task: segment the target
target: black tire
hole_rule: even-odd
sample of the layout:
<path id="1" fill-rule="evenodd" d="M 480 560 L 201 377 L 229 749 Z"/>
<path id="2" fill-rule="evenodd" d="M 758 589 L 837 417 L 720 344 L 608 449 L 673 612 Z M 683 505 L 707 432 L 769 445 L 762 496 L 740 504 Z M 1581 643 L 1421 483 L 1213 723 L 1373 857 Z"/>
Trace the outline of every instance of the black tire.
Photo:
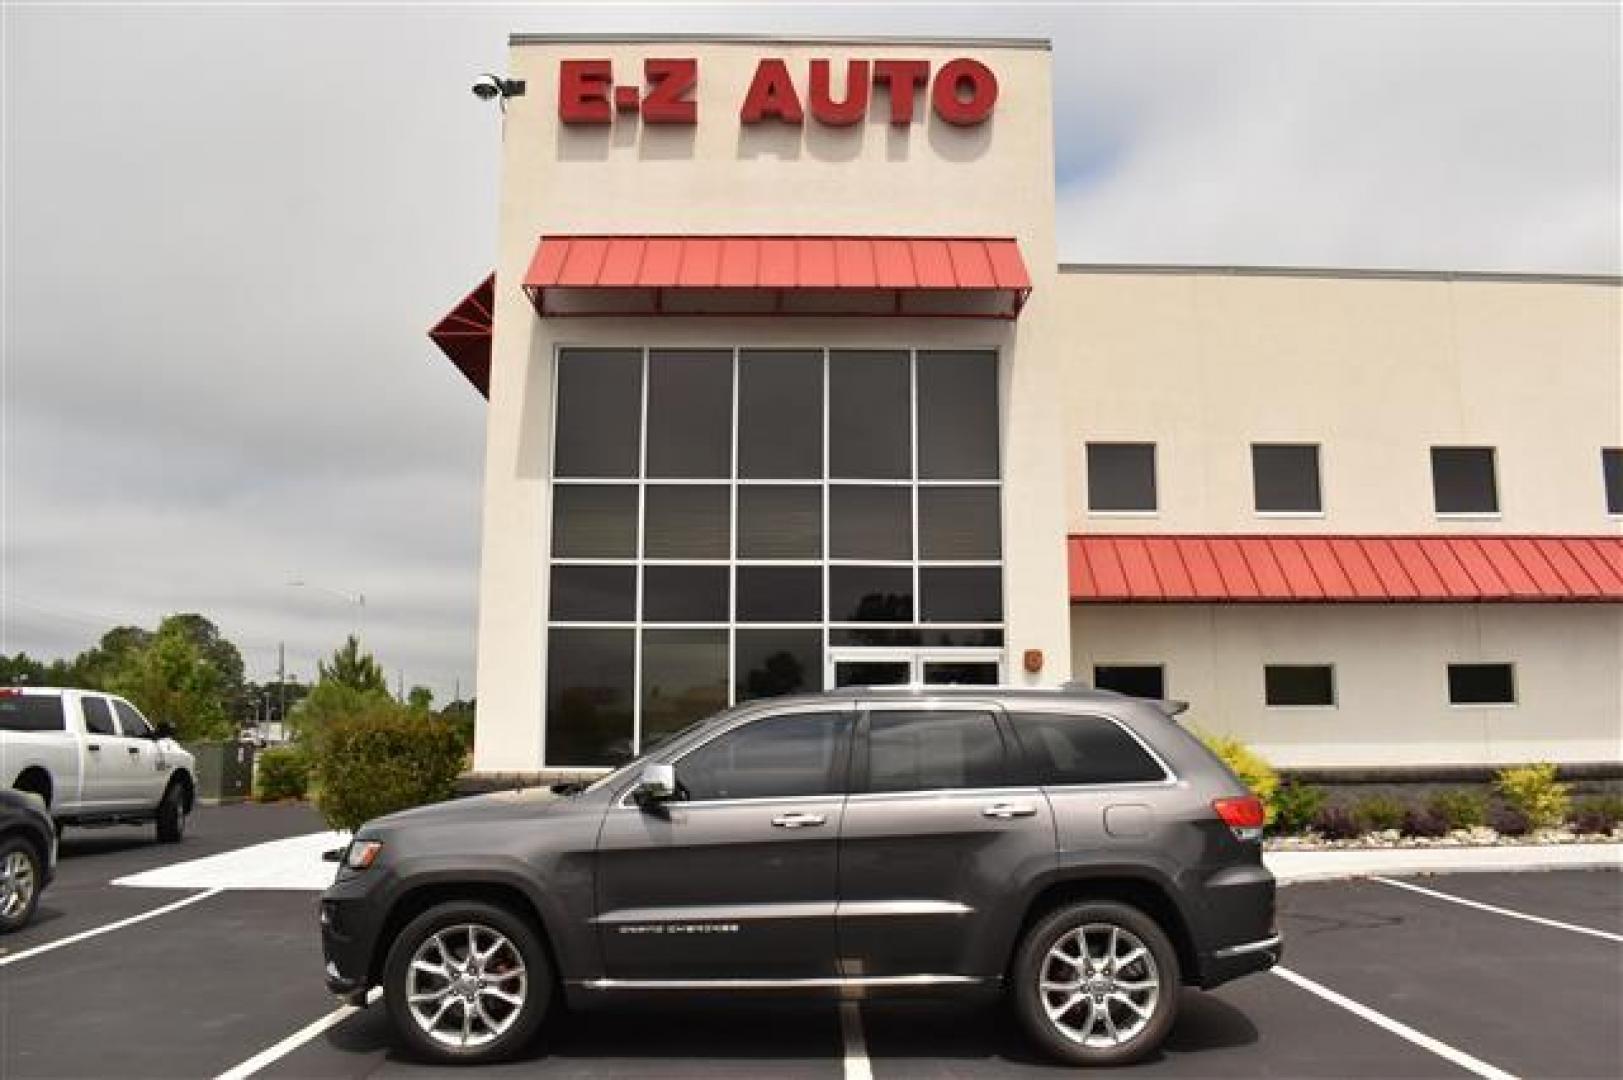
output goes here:
<path id="1" fill-rule="evenodd" d="M 157 840 L 164 843 L 177 843 L 183 840 L 187 818 L 186 798 L 182 782 L 176 779 L 168 785 L 157 809 L 155 821 Z"/>
<path id="2" fill-rule="evenodd" d="M 27 894 L 20 902 L 12 892 L 13 883 L 0 879 L 0 935 L 20 929 L 30 921 L 38 905 L 43 879 L 40 853 L 29 843 L 19 836 L 0 839 L 0 875 L 5 875 L 8 869 L 22 869 L 27 876 L 26 884 Z"/>
<path id="3" fill-rule="evenodd" d="M 1019 947 L 1013 969 L 1012 1002 L 1023 1026 L 1044 1051 L 1067 1064 L 1090 1066 L 1121 1065 L 1141 1060 L 1160 1046 L 1174 1022 L 1182 978 L 1175 949 L 1161 927 L 1142 911 L 1122 903 L 1101 901 L 1070 904 L 1047 915 L 1028 931 Z M 1083 928 L 1093 966 L 1074 967 L 1050 954 L 1058 946 L 1069 955 L 1076 947 L 1075 933 Z M 1143 944 L 1147 957 L 1098 972 L 1112 942 L 1117 942 L 1117 959 L 1132 956 L 1128 934 Z M 1076 990 L 1042 990 L 1042 981 L 1068 983 L 1074 975 Z M 1157 985 L 1156 991 L 1115 989 L 1116 976 L 1124 974 L 1123 986 Z M 1119 1043 L 1110 1036 L 1142 1023 Z M 1059 1010 L 1059 1020 L 1050 1016 L 1050 1007 Z M 1082 1040 L 1074 1033 L 1081 1027 Z"/>
<path id="4" fill-rule="evenodd" d="M 447 1064 L 477 1064 L 508 1059 L 530 1044 L 548 1011 L 554 994 L 553 970 L 544 946 L 529 922 L 503 907 L 478 901 L 456 901 L 439 904 L 413 919 L 391 942 L 384 969 L 384 1001 L 400 1046 L 420 1059 Z M 512 955 L 499 949 L 494 958 L 510 973 L 490 980 L 491 985 L 504 984 L 507 992 L 521 991 L 522 1001 L 512 1013 L 500 1012 L 496 1020 L 506 1022 L 504 1029 L 485 1042 L 467 1046 L 449 1045 L 430 1036 L 420 1024 L 408 1002 L 412 978 L 427 980 L 419 985 L 419 994 L 438 988 L 437 976 L 413 973 L 412 962 L 420 948 L 442 931 L 453 928 L 453 951 L 463 926 L 472 926 L 504 936 L 522 964 L 523 982 L 505 981 L 517 978 Z M 446 1022 L 453 1024 L 468 1014 L 448 980 L 445 995 Z M 439 954 L 441 964 L 453 965 L 468 958 L 464 950 L 461 956 Z M 493 946 L 493 940 L 480 934 L 481 950 Z M 489 1027 L 480 1021 L 480 1037 L 489 1033 Z M 499 1000 L 493 1008 L 504 1008 Z"/>

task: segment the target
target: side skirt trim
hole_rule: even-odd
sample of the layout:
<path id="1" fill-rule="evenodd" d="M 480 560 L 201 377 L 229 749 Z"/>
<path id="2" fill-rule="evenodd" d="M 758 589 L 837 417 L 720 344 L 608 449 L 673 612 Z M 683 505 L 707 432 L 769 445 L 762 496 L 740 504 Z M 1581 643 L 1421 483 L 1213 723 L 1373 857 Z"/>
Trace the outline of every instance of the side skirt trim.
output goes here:
<path id="1" fill-rule="evenodd" d="M 821 977 L 785 979 L 640 980 L 604 978 L 589 980 L 576 984 L 590 990 L 605 991 L 642 991 L 649 990 L 694 991 L 713 990 L 736 991 L 766 990 L 892 988 L 977 985 L 986 981 L 978 977 L 953 975 L 902 975 L 904 976 Z"/>

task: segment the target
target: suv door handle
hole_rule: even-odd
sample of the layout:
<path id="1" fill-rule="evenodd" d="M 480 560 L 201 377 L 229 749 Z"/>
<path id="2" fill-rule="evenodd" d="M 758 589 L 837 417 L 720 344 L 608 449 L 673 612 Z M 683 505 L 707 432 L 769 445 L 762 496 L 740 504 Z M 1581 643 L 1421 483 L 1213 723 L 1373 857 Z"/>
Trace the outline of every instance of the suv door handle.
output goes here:
<path id="1" fill-rule="evenodd" d="M 989 818 L 1007 819 L 1032 816 L 1036 814 L 1036 808 L 1030 804 L 999 803 L 983 808 L 982 815 Z"/>
<path id="2" fill-rule="evenodd" d="M 87 749 L 91 751 L 100 751 L 102 746 L 98 743 L 87 743 Z"/>
<path id="3" fill-rule="evenodd" d="M 826 817 L 822 815 L 796 812 L 787 814 L 774 818 L 771 823 L 775 827 L 793 829 L 797 828 L 821 826 L 826 823 Z"/>
<path id="4" fill-rule="evenodd" d="M 140 752 L 140 748 L 136 746 L 127 746 L 127 752 L 132 755 L 138 755 Z"/>

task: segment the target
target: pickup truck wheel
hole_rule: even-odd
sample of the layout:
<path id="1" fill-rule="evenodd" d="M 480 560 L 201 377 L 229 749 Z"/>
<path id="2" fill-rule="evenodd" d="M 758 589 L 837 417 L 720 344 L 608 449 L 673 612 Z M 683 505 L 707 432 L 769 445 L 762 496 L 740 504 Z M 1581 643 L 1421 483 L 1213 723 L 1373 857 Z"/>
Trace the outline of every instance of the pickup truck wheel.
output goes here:
<path id="1" fill-rule="evenodd" d="M 1136 909 L 1113 901 L 1067 905 L 1040 920 L 1023 939 L 1014 966 L 1014 1005 L 1025 1028 L 1047 1052 L 1066 1063 L 1092 1066 L 1125 1064 L 1143 1059 L 1160 1045 L 1173 1023 L 1181 981 L 1175 949 L 1155 921 Z"/>
<path id="2" fill-rule="evenodd" d="M 522 919 L 496 905 L 470 901 L 445 903 L 432 908 L 408 923 L 391 945 L 383 973 L 386 1009 L 402 1043 L 421 1058 L 446 1063 L 470 1064 L 506 1059 L 524 1048 L 532 1039 L 548 1008 L 553 992 L 553 977 L 546 953 L 534 930 Z"/>
<path id="3" fill-rule="evenodd" d="M 168 786 L 158 807 L 156 815 L 156 834 L 159 841 L 165 843 L 177 843 L 183 839 L 187 818 L 184 793 L 179 782 L 174 782 Z"/>
<path id="4" fill-rule="evenodd" d="M 21 928 L 29 921 L 38 902 L 41 870 L 38 854 L 25 840 L 13 837 L 0 841 L 0 933 L 5 933 Z"/>

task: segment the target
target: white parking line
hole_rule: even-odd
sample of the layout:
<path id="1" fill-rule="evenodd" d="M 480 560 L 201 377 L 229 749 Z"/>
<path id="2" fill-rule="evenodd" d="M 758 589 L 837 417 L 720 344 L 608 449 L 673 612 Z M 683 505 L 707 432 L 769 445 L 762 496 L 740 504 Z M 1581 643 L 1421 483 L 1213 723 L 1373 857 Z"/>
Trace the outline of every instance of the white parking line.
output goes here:
<path id="1" fill-rule="evenodd" d="M 114 931 L 152 919 L 209 898 L 221 892 L 219 888 L 205 890 L 152 910 L 14 953 L 0 956 L 0 968 L 8 965 Z"/>
<path id="2" fill-rule="evenodd" d="M 844 1063 L 843 1070 L 844 1080 L 872 1080 L 871 1065 L 867 1054 L 861 1022 L 859 1002 L 845 1001 L 840 1003 L 840 1017 L 844 1051 Z"/>
<path id="3" fill-rule="evenodd" d="M 216 1080 L 242 1080 L 255 1074 L 348 1018 L 359 1010 L 359 1006 L 343 1005 L 246 1060 L 219 1075 Z M 368 995 L 368 1002 L 375 1002 L 382 994 L 381 988 L 373 988 Z"/>
<path id="4" fill-rule="evenodd" d="M 1406 882 L 1373 875 L 1369 880 L 1468 907 L 1545 926 L 1591 936 L 1618 943 L 1623 943 L 1623 935 L 1551 919 L 1489 904 L 1426 888 Z"/>
<path id="5" fill-rule="evenodd" d="M 1284 967 L 1274 967 L 1271 973 L 1350 1012 L 1487 1080 L 1516 1080 L 1515 1076 L 1421 1032 Z"/>

